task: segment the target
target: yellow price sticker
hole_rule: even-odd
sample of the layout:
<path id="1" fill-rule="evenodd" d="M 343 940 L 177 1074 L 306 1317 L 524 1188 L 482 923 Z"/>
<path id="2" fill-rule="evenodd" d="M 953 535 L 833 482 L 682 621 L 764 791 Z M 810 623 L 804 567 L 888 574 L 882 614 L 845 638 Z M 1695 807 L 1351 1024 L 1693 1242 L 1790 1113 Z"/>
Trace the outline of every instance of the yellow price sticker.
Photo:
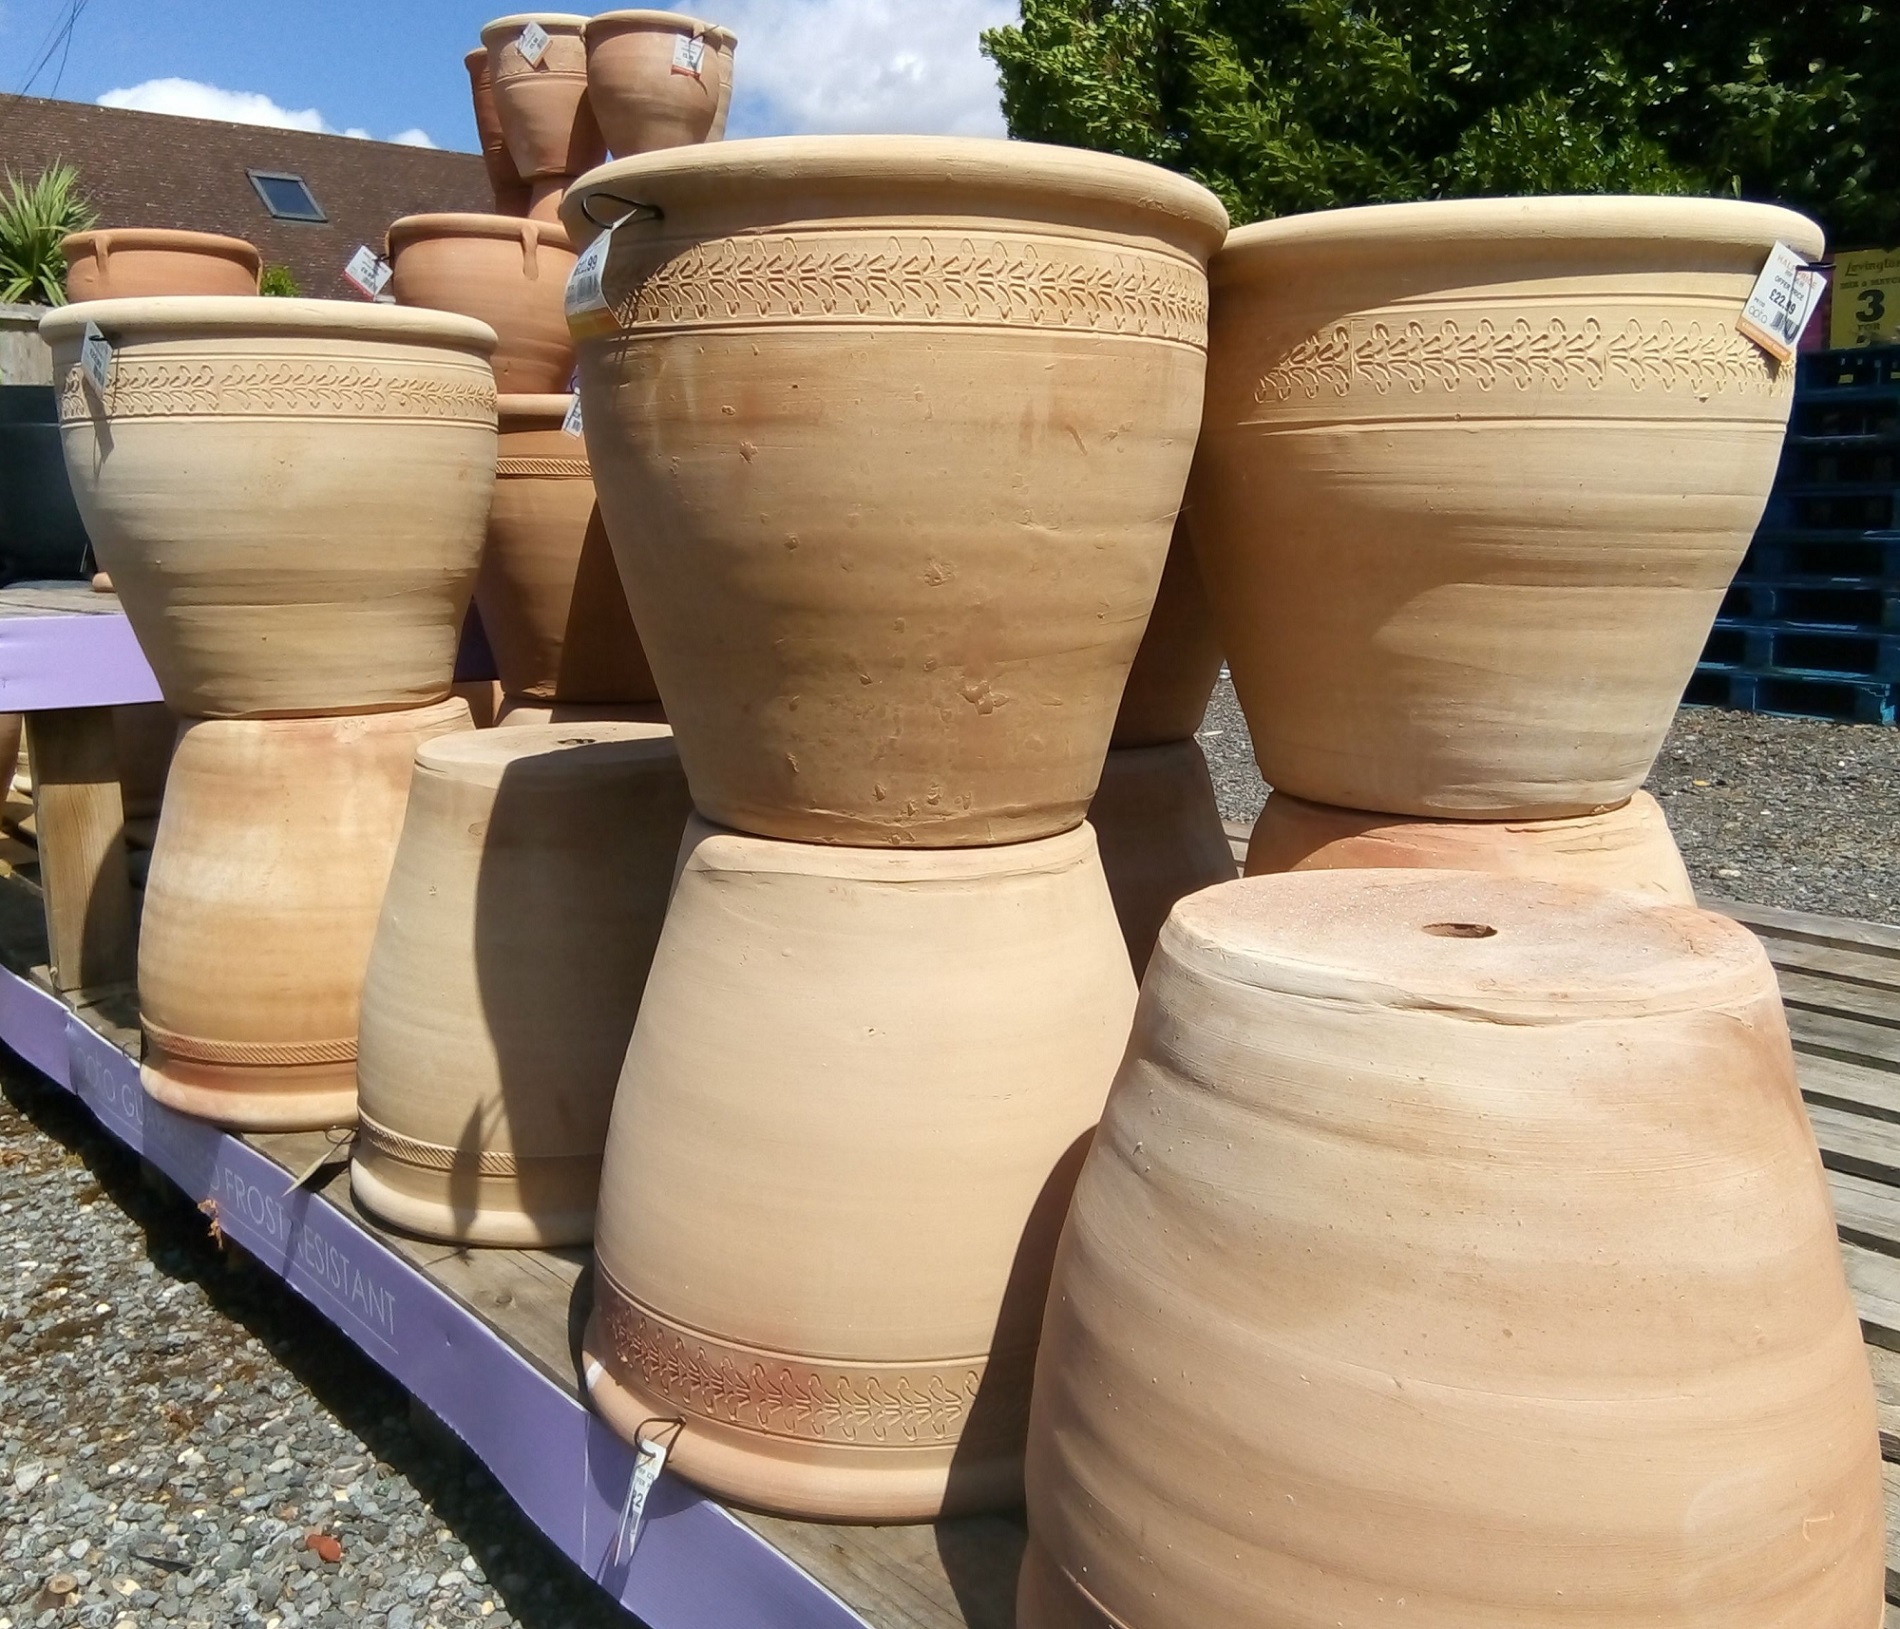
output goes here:
<path id="1" fill-rule="evenodd" d="M 1829 329 L 1829 345 L 1836 349 L 1900 343 L 1900 249 L 1851 251 L 1837 254 L 1834 261 L 1834 290 Z"/>

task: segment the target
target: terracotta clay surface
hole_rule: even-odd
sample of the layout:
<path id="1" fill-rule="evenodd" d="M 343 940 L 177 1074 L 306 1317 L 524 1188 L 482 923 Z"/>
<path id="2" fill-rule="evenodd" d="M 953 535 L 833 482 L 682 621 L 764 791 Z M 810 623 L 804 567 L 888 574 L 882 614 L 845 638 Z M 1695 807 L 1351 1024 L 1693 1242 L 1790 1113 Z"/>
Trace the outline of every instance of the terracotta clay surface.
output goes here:
<path id="1" fill-rule="evenodd" d="M 731 31 L 687 15 L 655 10 L 609 11 L 591 18 L 584 31 L 590 104 L 610 152 L 621 157 L 714 139 L 713 126 L 729 99 L 736 37 Z M 696 46 L 700 57 L 696 71 L 684 62 Z"/>
<path id="2" fill-rule="evenodd" d="M 53 349 L 66 459 L 80 513 L 170 706 L 183 715 L 217 717 L 309 714 L 419 705 L 447 696 L 457 640 L 479 560 L 493 480 L 496 438 L 492 329 L 461 316 L 365 304 L 284 299 L 105 301 L 53 311 L 40 324 Z M 114 349 L 103 400 L 78 366 L 86 322 L 96 322 Z"/>
<path id="3" fill-rule="evenodd" d="M 1254 826 L 1245 868 L 1250 876 L 1297 870 L 1385 867 L 1479 871 L 1630 890 L 1683 904 L 1694 904 L 1693 887 L 1661 807 L 1647 792 L 1638 791 L 1625 805 L 1602 813 L 1538 821 L 1445 821 L 1388 816 L 1309 803 L 1275 791 Z"/>
<path id="4" fill-rule="evenodd" d="M 1188 739 L 1155 746 L 1110 749 L 1088 819 L 1097 835 L 1103 866 L 1137 980 L 1144 974 L 1157 936 L 1174 904 L 1189 893 L 1235 879 L 1236 865 L 1221 817 L 1206 760 L 1197 741 Z"/>
<path id="5" fill-rule="evenodd" d="M 1053 1279 L 1037 1377 L 1028 1462 L 1030 1544 L 1018 1604 L 1018 1629 L 1255 1629 L 1260 1626 L 1572 1629 L 1585 1623 L 1671 1629 L 1876 1629 L 1884 1580 L 1880 1452 L 1870 1378 L 1772 969 L 1751 933 L 1725 918 L 1606 891 L 1452 872 L 1319 871 L 1240 881 L 1182 902 L 1161 935 L 1125 1061 L 1075 1194 Z"/>
<path id="6" fill-rule="evenodd" d="M 659 697 L 629 610 L 595 497 L 586 444 L 563 431 L 571 395 L 503 395 L 499 400 L 499 449 L 495 490 L 475 598 L 504 689 L 512 697 L 545 701 L 655 703 Z"/>
<path id="7" fill-rule="evenodd" d="M 663 724 L 667 722 L 662 704 L 657 702 L 613 704 L 550 702 L 504 698 L 494 721 L 497 726 L 510 727 L 551 724 L 636 723 Z"/>
<path id="8" fill-rule="evenodd" d="M 257 248 L 244 240 L 212 234 L 170 229 L 113 228 L 68 235 L 60 245 L 67 262 L 65 289 L 70 304 L 102 299 L 179 295 L 257 296 L 261 264 Z"/>
<path id="9" fill-rule="evenodd" d="M 826 136 L 685 146 L 609 164 L 572 188 L 562 216 L 579 247 L 596 236 L 586 205 L 624 214 L 628 198 L 658 209 L 616 229 L 604 273 L 615 333 L 581 339 L 581 390 L 597 490 L 640 632 L 702 812 L 737 828 L 796 840 L 952 846 L 1027 839 L 1076 825 L 1093 793 L 1124 681 L 1153 600 L 1197 429 L 1204 360 L 1204 261 L 1225 227 L 1219 202 L 1190 181 L 1122 159 L 1016 142 Z"/>
<path id="10" fill-rule="evenodd" d="M 480 36 L 489 54 L 492 92 L 508 150 L 518 174 L 528 182 L 576 176 L 599 165 L 607 153 L 587 95 L 587 63 L 582 31 L 588 19 L 581 15 L 535 13 L 511 15 L 485 25 Z M 550 36 L 544 54 L 532 65 L 519 51 L 519 37 L 530 23 L 538 24 Z"/>
<path id="11" fill-rule="evenodd" d="M 1237 230 L 1214 263 L 1207 410 L 1190 496 L 1199 561 L 1265 780 L 1299 797 L 1345 807 L 1454 818 L 1549 817 L 1620 805 L 1643 781 L 1765 504 L 1789 412 L 1794 375 L 1737 332 L 1734 323 L 1776 240 L 1818 257 L 1821 229 L 1787 210 L 1730 201 L 1654 197 L 1497 199 L 1407 204 L 1290 217 Z"/>
<path id="12" fill-rule="evenodd" d="M 1111 743 L 1115 748 L 1133 748 L 1189 740 L 1199 731 L 1222 666 L 1221 651 L 1183 515 L 1178 518 L 1153 608 L 1122 694 Z"/>
<path id="13" fill-rule="evenodd" d="M 529 188 L 517 170 L 509 153 L 495 103 L 487 47 L 478 47 L 465 55 L 464 64 L 469 76 L 474 117 L 485 168 L 498 213 L 505 215 L 526 215 L 529 204 Z"/>
<path id="14" fill-rule="evenodd" d="M 475 731 L 423 744 L 365 981 L 357 1069 L 361 1109 L 351 1177 L 357 1203 L 411 1232 L 467 1243 L 543 1247 L 589 1243 L 612 1098 L 663 919 L 690 799 L 665 726 L 614 725 Z"/>
<path id="15" fill-rule="evenodd" d="M 563 293 L 576 256 L 561 225 L 500 215 L 438 214 L 403 217 L 390 226 L 387 239 L 392 268 L 391 290 L 398 305 L 457 312 L 491 326 L 501 338 L 491 359 L 499 391 L 512 394 L 562 392 L 570 385 L 576 359 L 562 310 Z"/>
<path id="16" fill-rule="evenodd" d="M 175 746 L 179 720 L 163 703 L 121 705 L 111 709 L 123 811 L 129 819 L 149 819 L 159 814 L 171 757 Z M 4 752 L 0 752 L 0 764 L 5 762 Z"/>
<path id="17" fill-rule="evenodd" d="M 657 1417 L 685 1420 L 668 1467 L 724 1497 L 757 1507 L 828 1519 L 907 1521 L 1017 1502 L 1027 1390 L 1050 1257 L 1077 1166 L 1126 1040 L 1135 989 L 1089 827 L 1041 841 L 981 850 L 898 852 L 791 844 L 719 831 L 695 819 L 618 1088 L 601 1191 L 594 1307 L 584 1346 L 593 1401 L 624 1436 Z"/>
<path id="18" fill-rule="evenodd" d="M 472 728 L 466 705 L 455 700 L 417 709 L 331 718 L 194 721 L 181 729 L 151 859 L 139 945 L 138 982 L 147 1046 L 143 1080 L 150 1095 L 183 1112 L 244 1129 L 285 1130 L 347 1124 L 354 1119 L 358 1002 L 373 935 L 401 825 L 416 748 L 436 736 Z"/>

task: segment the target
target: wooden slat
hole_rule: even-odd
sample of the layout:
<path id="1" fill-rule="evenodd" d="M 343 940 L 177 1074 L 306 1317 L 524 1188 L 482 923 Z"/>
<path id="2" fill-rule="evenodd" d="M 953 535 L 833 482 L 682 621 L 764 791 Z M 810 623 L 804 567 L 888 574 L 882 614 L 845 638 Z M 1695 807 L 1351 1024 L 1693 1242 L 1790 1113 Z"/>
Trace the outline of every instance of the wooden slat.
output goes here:
<path id="1" fill-rule="evenodd" d="M 1816 1011 L 1791 1003 L 1787 1010 L 1789 1027 L 1797 1049 L 1879 1069 L 1900 1069 L 1900 1028 Z"/>
<path id="2" fill-rule="evenodd" d="M 1803 938 L 1819 944 L 1860 947 L 1900 954 L 1900 926 L 1851 920 L 1794 911 L 1705 896 L 1698 900 L 1703 907 L 1733 917 L 1768 938 Z"/>
<path id="3" fill-rule="evenodd" d="M 1869 1344 L 1900 1352 L 1900 1260 L 1844 1240 L 1842 1247 L 1849 1285 L 1861 1323 L 1863 1335 Z"/>
<path id="4" fill-rule="evenodd" d="M 62 991 L 130 982 L 136 973 L 136 947 L 131 887 L 123 839 L 123 817 L 111 710 L 88 707 L 28 714 L 26 729 L 34 771 L 36 823 L 41 882 L 52 965 Z"/>
<path id="5" fill-rule="evenodd" d="M 1900 1040 L 1900 990 L 1872 983 L 1777 966 L 1777 980 L 1791 1013 L 1798 1011 L 1858 1023 L 1889 1032 L 1889 1040 Z"/>
<path id="6" fill-rule="evenodd" d="M 1806 939 L 1763 937 L 1762 942 L 1777 970 L 1799 971 L 1900 993 L 1900 956 L 1844 945 L 1822 944 Z"/>
<path id="7" fill-rule="evenodd" d="M 1900 1072 L 1842 1061 L 1818 1053 L 1796 1052 L 1797 1077 L 1804 1097 L 1812 1104 L 1826 1104 L 1851 1112 L 1891 1121 L 1900 1121 Z"/>
<path id="8" fill-rule="evenodd" d="M 1844 1171 L 1881 1183 L 1900 1184 L 1900 1124 L 1840 1109 L 1828 1104 L 1810 1102 L 1808 1112 L 1824 1162 L 1830 1169 Z"/>

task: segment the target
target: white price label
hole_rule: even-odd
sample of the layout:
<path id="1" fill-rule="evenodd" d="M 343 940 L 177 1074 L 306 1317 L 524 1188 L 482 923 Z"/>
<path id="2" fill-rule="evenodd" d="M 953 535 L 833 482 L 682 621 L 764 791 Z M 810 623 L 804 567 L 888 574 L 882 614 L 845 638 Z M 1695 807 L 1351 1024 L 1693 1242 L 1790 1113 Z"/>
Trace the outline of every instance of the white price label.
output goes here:
<path id="1" fill-rule="evenodd" d="M 670 1444 L 642 1439 L 636 1441 L 637 1458 L 616 1538 L 615 1548 L 616 1564 L 631 1560 L 642 1529 L 648 1498 L 664 1467 L 670 1451 Z"/>
<path id="2" fill-rule="evenodd" d="M 564 299 L 564 309 L 570 332 L 574 337 L 590 337 L 612 332 L 618 324 L 606 297 L 604 276 L 610 251 L 613 228 L 601 232 L 578 257 L 567 282 Z"/>
<path id="3" fill-rule="evenodd" d="M 518 52 L 531 67 L 539 66 L 548 48 L 551 36 L 538 22 L 530 22 L 518 37 L 516 44 Z"/>
<path id="4" fill-rule="evenodd" d="M 1739 332 L 1784 363 L 1793 362 L 1797 345 L 1818 304 L 1826 279 L 1785 243 L 1776 243 L 1736 322 Z"/>
<path id="5" fill-rule="evenodd" d="M 584 434 L 582 405 L 580 397 L 576 392 L 564 418 L 561 428 L 564 433 L 574 438 L 582 438 Z"/>
<path id="6" fill-rule="evenodd" d="M 384 291 L 392 276 L 392 270 L 388 263 L 366 246 L 360 246 L 344 268 L 344 277 L 373 300 Z"/>
<path id="7" fill-rule="evenodd" d="M 112 347 L 95 323 L 89 321 L 84 328 L 80 351 L 80 361 L 83 372 L 102 401 L 107 390 L 112 364 Z"/>
<path id="8" fill-rule="evenodd" d="M 704 38 L 683 35 L 676 38 L 673 51 L 671 73 L 701 78 L 705 47 Z"/>

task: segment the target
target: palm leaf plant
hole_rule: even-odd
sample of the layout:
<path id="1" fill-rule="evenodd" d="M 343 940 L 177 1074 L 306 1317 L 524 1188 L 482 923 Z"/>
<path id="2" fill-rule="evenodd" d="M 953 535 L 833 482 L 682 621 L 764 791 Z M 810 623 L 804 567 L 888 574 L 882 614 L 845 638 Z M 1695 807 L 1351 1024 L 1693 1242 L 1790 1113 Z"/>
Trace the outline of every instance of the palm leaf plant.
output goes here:
<path id="1" fill-rule="evenodd" d="M 77 170 L 58 162 L 25 184 L 8 171 L 0 198 L 0 303 L 65 304 L 64 282 L 67 266 L 61 243 L 67 235 L 91 228 L 97 217 L 79 188 Z"/>

